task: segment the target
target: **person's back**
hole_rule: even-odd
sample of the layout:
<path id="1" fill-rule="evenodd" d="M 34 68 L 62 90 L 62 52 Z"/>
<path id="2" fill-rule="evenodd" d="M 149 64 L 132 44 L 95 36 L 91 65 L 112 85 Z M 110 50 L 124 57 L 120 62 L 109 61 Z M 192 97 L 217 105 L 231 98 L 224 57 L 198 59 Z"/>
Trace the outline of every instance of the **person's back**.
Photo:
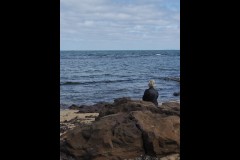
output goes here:
<path id="1" fill-rule="evenodd" d="M 155 88 L 154 90 L 155 82 L 154 80 L 150 80 L 148 86 L 149 84 L 149 89 L 146 89 L 142 98 L 143 101 L 149 101 L 153 103 L 157 106 L 158 106 L 158 102 L 157 100 L 159 95 L 157 90 Z"/>

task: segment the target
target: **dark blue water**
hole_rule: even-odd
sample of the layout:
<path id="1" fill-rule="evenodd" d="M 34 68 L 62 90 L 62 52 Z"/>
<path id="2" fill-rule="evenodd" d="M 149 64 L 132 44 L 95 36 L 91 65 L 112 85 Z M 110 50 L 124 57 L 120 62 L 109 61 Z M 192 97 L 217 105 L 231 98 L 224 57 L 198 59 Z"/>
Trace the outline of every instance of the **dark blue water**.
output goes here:
<path id="1" fill-rule="evenodd" d="M 158 101 L 161 102 L 172 100 L 179 100 L 179 97 L 174 97 L 172 93 L 181 91 L 179 82 L 178 82 L 167 79 L 180 76 L 180 50 L 159 50 L 139 51 L 135 51 L 60 51 L 60 89 L 61 95 L 60 100 L 61 106 L 68 106 L 72 104 L 76 104 L 80 105 L 84 104 L 89 105 L 104 101 L 107 102 L 113 102 L 114 98 L 126 97 L 130 97 L 133 99 L 141 99 L 145 89 L 148 89 L 148 81 L 153 78 L 156 82 L 156 87 L 159 92 L 159 96 Z"/>

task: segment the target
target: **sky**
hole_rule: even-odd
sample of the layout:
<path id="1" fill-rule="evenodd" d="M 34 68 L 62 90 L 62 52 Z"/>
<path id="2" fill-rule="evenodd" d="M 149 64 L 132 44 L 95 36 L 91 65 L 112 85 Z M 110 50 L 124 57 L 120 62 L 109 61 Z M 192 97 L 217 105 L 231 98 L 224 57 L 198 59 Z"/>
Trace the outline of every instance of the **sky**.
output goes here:
<path id="1" fill-rule="evenodd" d="M 180 0 L 60 0 L 60 50 L 156 50 L 173 49 L 180 50 Z"/>

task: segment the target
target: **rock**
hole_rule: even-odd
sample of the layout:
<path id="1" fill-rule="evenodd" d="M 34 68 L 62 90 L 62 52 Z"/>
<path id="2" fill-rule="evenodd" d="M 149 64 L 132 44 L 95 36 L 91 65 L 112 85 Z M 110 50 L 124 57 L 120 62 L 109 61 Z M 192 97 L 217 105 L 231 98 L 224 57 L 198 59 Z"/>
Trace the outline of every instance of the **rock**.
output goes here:
<path id="1" fill-rule="evenodd" d="M 175 92 L 174 91 L 173 96 L 180 96 L 180 92 Z"/>
<path id="2" fill-rule="evenodd" d="M 164 117 L 159 114 L 155 114 L 150 112 L 132 112 L 134 118 L 137 123 L 136 124 L 142 132 L 143 134 L 143 145 L 145 150 L 145 154 L 153 156 L 158 156 L 167 155 L 170 153 L 179 153 L 180 141 L 180 118 L 176 116 L 172 116 Z"/>
<path id="3" fill-rule="evenodd" d="M 169 155 L 165 157 L 160 158 L 160 159 L 154 156 L 143 155 L 139 157 L 135 157 L 135 158 L 131 160 L 180 160 L 180 154 L 172 154 L 170 155 Z"/>
<path id="4" fill-rule="evenodd" d="M 155 106 L 152 102 L 143 101 L 139 100 L 121 99 L 120 99 L 116 101 L 111 105 L 109 105 L 104 108 L 103 107 L 99 113 L 99 117 L 98 115 L 97 120 L 102 117 L 112 114 L 115 114 L 121 112 L 126 112 L 128 113 L 132 111 L 145 111 L 147 110 L 156 113 L 162 113 L 160 108 Z"/>
<path id="5" fill-rule="evenodd" d="M 84 159 L 101 160 L 109 159 L 110 160 L 139 158 L 148 160 L 157 158 L 163 160 L 179 160 L 180 146 L 180 102 L 165 102 L 157 108 L 153 103 L 144 101 L 132 100 L 129 98 L 124 97 L 116 100 L 115 99 L 113 104 L 102 102 L 92 106 L 93 108 L 89 110 L 85 109 L 85 111 L 98 110 L 99 114 L 96 121 L 89 125 L 79 125 L 63 133 L 60 138 L 60 160 L 80 160 Z M 84 108 L 80 106 L 80 110 Z M 60 128 L 64 131 L 64 127 Z"/>
<path id="6" fill-rule="evenodd" d="M 75 160 L 75 158 L 65 153 L 60 152 L 60 160 Z"/>
<path id="7" fill-rule="evenodd" d="M 162 160 L 180 160 L 180 155 L 178 154 L 171 154 L 173 155 L 169 155 L 165 157 L 159 159 Z"/>
<path id="8" fill-rule="evenodd" d="M 180 103 L 178 102 L 165 102 L 160 106 L 159 106 L 161 109 L 161 113 L 169 116 L 172 115 L 180 116 Z"/>
<path id="9" fill-rule="evenodd" d="M 60 133 L 64 133 L 67 129 L 68 131 L 68 126 L 61 124 L 60 125 Z"/>
<path id="10" fill-rule="evenodd" d="M 105 102 L 99 102 L 99 103 L 92 105 L 89 106 L 85 105 L 80 106 L 78 110 L 80 111 L 77 113 L 98 113 L 104 108 L 110 105 L 111 105 L 111 103 Z"/>
<path id="11" fill-rule="evenodd" d="M 99 110 L 99 115 L 96 120 L 100 119 L 100 118 L 111 114 L 115 114 L 121 112 L 126 112 L 128 113 L 132 111 L 145 111 L 147 110 L 153 112 L 151 113 L 155 113 L 164 114 L 168 116 L 171 115 L 175 115 L 180 116 L 180 103 L 178 102 L 167 102 L 161 103 L 163 104 L 158 107 L 157 107 L 151 102 L 143 101 L 139 100 L 121 99 L 114 103 L 101 108 L 100 112 Z"/>
<path id="12" fill-rule="evenodd" d="M 94 122 L 89 126 L 77 127 L 63 135 L 63 140 L 60 145 L 60 150 L 62 157 L 69 157 L 77 160 L 84 159 L 102 160 L 109 159 L 127 159 L 137 157 L 144 155 L 155 156 L 160 158 L 173 153 L 179 153 L 180 141 L 180 118 L 177 116 L 169 116 L 167 117 L 163 115 L 154 113 L 147 111 L 141 111 L 121 112 L 105 116 Z"/>
<path id="13" fill-rule="evenodd" d="M 89 116 L 84 117 L 86 118 L 96 118 L 98 116 L 91 115 Z"/>
<path id="14" fill-rule="evenodd" d="M 124 97 L 120 98 L 114 99 L 114 104 L 116 105 L 124 103 L 131 101 L 131 98 L 129 97 Z"/>
<path id="15" fill-rule="evenodd" d="M 78 110 L 78 113 L 96 113 L 100 112 L 100 110 L 106 106 L 111 105 L 111 103 L 105 102 L 99 102 L 93 105 L 84 105 L 78 106 L 74 104 L 67 108 L 73 110 Z"/>
<path id="16" fill-rule="evenodd" d="M 74 104 L 70 106 L 69 109 L 76 110 L 80 109 L 78 108 L 80 107 Z"/>

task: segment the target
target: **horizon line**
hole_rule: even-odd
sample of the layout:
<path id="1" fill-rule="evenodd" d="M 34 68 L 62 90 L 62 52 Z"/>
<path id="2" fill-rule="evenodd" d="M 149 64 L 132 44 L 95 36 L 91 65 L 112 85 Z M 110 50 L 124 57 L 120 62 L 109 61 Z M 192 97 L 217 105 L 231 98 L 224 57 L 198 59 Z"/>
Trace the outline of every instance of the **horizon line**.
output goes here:
<path id="1" fill-rule="evenodd" d="M 154 51 L 159 50 L 181 50 L 179 49 L 67 49 L 61 50 L 60 48 L 60 51 L 125 51 L 129 50 L 134 51 L 134 50 L 143 51 L 156 50 Z"/>

